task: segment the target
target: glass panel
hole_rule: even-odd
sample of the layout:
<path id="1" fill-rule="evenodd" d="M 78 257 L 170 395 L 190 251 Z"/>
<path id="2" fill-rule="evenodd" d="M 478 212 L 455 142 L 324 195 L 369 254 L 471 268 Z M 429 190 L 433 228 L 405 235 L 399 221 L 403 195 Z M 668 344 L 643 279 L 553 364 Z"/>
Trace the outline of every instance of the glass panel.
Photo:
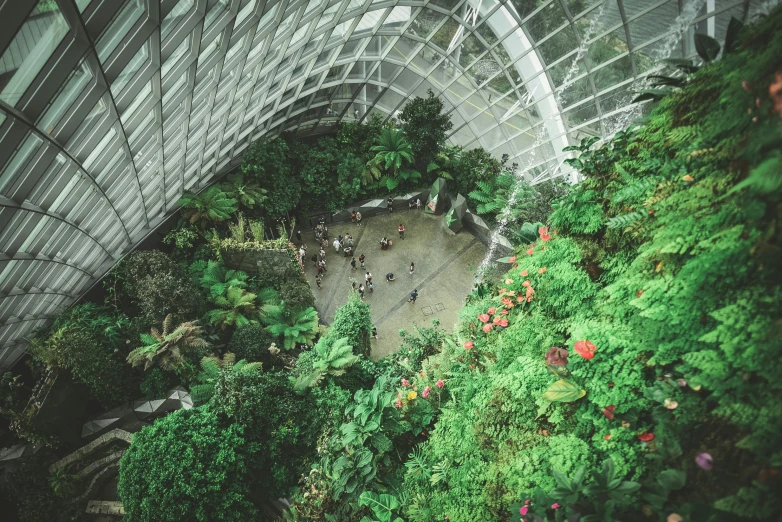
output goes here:
<path id="1" fill-rule="evenodd" d="M 111 85 L 111 92 L 114 97 L 118 96 L 133 77 L 149 58 L 149 43 L 145 42 L 123 71 Z"/>
<path id="2" fill-rule="evenodd" d="M 56 5 L 52 6 L 45 0 L 41 0 L 31 15 L 25 22 L 3 54 L 0 66 L 0 99 L 12 106 L 16 104 L 52 55 L 68 31 L 68 25 Z"/>
<path id="3" fill-rule="evenodd" d="M 20 170 L 24 167 L 34 153 L 43 142 L 39 137 L 33 134 L 29 134 L 20 148 L 9 162 L 5 169 L 0 174 L 0 191 L 3 191 L 10 182 L 15 179 Z"/>
<path id="4" fill-rule="evenodd" d="M 229 0 L 219 0 L 210 10 L 207 14 L 204 24 L 204 31 L 206 31 L 219 17 L 222 13 L 228 9 Z"/>
<path id="5" fill-rule="evenodd" d="M 61 116 L 66 112 L 88 83 L 93 77 L 91 72 L 86 63 L 82 62 L 82 64 L 74 71 L 66 84 L 58 95 L 46 111 L 42 116 L 38 124 L 38 128 L 50 135 Z"/>
<path id="6" fill-rule="evenodd" d="M 174 51 L 165 61 L 162 67 L 162 78 L 165 79 L 172 68 L 177 65 L 180 60 L 190 49 L 190 42 L 192 38 L 192 35 L 188 35 L 177 47 Z"/>
<path id="7" fill-rule="evenodd" d="M 144 9 L 142 0 L 129 0 L 128 2 L 108 28 L 97 42 L 96 47 L 100 61 L 104 63 L 125 37 L 144 12 Z"/>
<path id="8" fill-rule="evenodd" d="M 180 0 L 177 4 L 168 14 L 164 19 L 161 25 L 161 39 L 164 40 L 176 26 L 192 8 L 194 5 L 194 0 Z"/>

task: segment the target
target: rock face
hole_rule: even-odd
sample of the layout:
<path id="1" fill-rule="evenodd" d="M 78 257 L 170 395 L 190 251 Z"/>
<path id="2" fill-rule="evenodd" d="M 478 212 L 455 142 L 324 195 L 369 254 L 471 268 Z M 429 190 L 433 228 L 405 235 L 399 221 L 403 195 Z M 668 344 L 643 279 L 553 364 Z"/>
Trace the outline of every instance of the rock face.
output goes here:
<path id="1" fill-rule="evenodd" d="M 445 224 L 451 231 L 456 232 L 460 231 L 464 227 L 463 220 L 467 210 L 467 204 L 465 199 L 461 194 L 457 194 L 456 199 L 451 208 L 445 215 Z"/>
<path id="2" fill-rule="evenodd" d="M 447 190 L 447 182 L 442 178 L 438 178 L 433 184 L 430 190 L 426 203 L 425 212 L 429 214 L 441 215 L 449 208 L 450 200 Z"/>

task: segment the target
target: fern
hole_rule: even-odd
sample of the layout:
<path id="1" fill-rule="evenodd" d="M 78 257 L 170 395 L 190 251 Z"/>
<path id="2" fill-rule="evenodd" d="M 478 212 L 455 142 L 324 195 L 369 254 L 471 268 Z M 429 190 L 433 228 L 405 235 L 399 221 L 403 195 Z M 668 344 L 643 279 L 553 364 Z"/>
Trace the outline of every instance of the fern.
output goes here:
<path id="1" fill-rule="evenodd" d="M 611 199 L 611 203 L 616 205 L 621 204 L 629 200 L 637 200 L 655 188 L 657 183 L 657 179 L 653 177 L 646 177 L 642 178 L 634 179 L 628 184 L 616 191 Z"/>
<path id="2" fill-rule="evenodd" d="M 608 219 L 606 223 L 607 228 L 612 229 L 625 228 L 629 226 L 639 220 L 644 219 L 647 215 L 646 213 L 638 211 L 632 212 L 622 215 L 611 218 Z"/>

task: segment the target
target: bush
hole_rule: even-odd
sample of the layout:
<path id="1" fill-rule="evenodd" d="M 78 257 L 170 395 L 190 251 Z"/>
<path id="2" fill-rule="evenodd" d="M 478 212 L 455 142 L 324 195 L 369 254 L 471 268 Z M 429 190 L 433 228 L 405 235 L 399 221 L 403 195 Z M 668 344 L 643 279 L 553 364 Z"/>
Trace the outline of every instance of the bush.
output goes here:
<path id="1" fill-rule="evenodd" d="M 427 98 L 416 97 L 404 106 L 400 118 L 408 141 L 412 147 L 415 160 L 415 169 L 424 175 L 427 171 L 427 166 L 438 153 L 445 142 L 447 133 L 453 125 L 448 116 L 444 114 L 444 105 L 440 97 L 435 97 L 433 92 L 429 89 Z"/>
<path id="2" fill-rule="evenodd" d="M 271 344 L 275 341 L 275 337 L 266 330 L 263 326 L 251 324 L 237 329 L 232 336 L 227 351 L 235 354 L 237 360 L 245 359 L 249 362 L 262 362 L 265 369 L 270 367 L 273 362 L 273 358 L 268 349 Z"/>
<path id="3" fill-rule="evenodd" d="M 327 335 L 333 339 L 348 338 L 348 343 L 353 347 L 354 353 L 369 357 L 370 351 L 371 332 L 373 327 L 369 305 L 358 298 L 357 294 L 353 293 L 346 304 L 339 308 L 336 313 L 334 320 L 329 328 Z"/>
<path id="4" fill-rule="evenodd" d="M 104 286 L 109 294 L 108 301 L 113 305 L 130 317 L 138 317 L 140 321 L 140 328 L 144 331 L 159 323 L 169 314 L 174 314 L 176 324 L 199 318 L 203 313 L 205 304 L 200 291 L 187 276 L 184 270 L 165 254 L 156 250 L 134 252 L 115 267 L 104 280 Z"/>
<path id="5" fill-rule="evenodd" d="M 188 520 L 205 522 L 216 520 L 241 522 L 252 519 L 258 513 L 251 501 L 249 466 L 250 454 L 258 448 L 247 441 L 240 425 L 221 425 L 214 413 L 200 408 L 177 411 L 144 428 L 134 436 L 133 442 L 121 459 L 117 490 L 125 510 L 125 518 L 128 522 L 153 521 L 159 522 Z"/>
<path id="6" fill-rule="evenodd" d="M 170 374 L 157 367 L 153 367 L 145 372 L 140 384 L 140 390 L 144 397 L 148 399 L 161 399 L 166 397 L 167 393 L 175 384 L 176 379 Z"/>
<path id="7" fill-rule="evenodd" d="M 315 306 L 315 300 L 310 287 L 308 283 L 299 279 L 289 279 L 281 282 L 279 293 L 280 297 L 286 305 L 296 312 Z"/>

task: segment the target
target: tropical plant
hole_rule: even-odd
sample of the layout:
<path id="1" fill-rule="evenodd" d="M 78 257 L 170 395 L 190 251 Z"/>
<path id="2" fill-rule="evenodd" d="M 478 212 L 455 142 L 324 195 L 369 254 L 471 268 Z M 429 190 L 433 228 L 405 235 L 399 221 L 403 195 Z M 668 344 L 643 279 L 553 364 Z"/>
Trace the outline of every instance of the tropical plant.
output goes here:
<path id="1" fill-rule="evenodd" d="M 261 188 L 259 184 L 255 181 L 250 179 L 246 179 L 243 172 L 237 172 L 228 176 L 226 182 L 222 184 L 222 189 L 227 197 L 234 200 L 241 206 L 251 209 L 258 205 L 262 204 L 266 198 L 266 190 Z"/>
<path id="2" fill-rule="evenodd" d="M 382 167 L 386 174 L 380 183 L 384 182 L 388 190 L 393 190 L 400 184 L 402 180 L 415 180 L 420 178 L 419 172 L 403 168 L 405 165 L 414 161 L 410 144 L 408 143 L 402 130 L 386 128 L 382 131 L 377 144 L 370 149 L 376 153 L 375 160 L 384 167 Z"/>
<path id="3" fill-rule="evenodd" d="M 417 96 L 405 105 L 401 112 L 400 118 L 405 133 L 412 148 L 412 153 L 418 161 L 415 169 L 423 171 L 432 160 L 437 156 L 445 142 L 447 134 L 454 125 L 445 113 L 445 107 L 442 100 L 429 90 L 425 98 Z"/>
<path id="4" fill-rule="evenodd" d="M 227 378 L 225 374 L 229 373 L 238 374 L 250 374 L 260 371 L 263 363 L 257 362 L 250 363 L 245 360 L 236 361 L 235 355 L 229 352 L 223 355 L 222 359 L 215 357 L 204 357 L 201 361 L 201 365 L 202 371 L 197 378 L 198 384 L 192 386 L 191 393 L 194 403 L 201 404 L 208 402 L 214 394 L 216 384 L 218 380 Z"/>
<path id="5" fill-rule="evenodd" d="M 247 288 L 247 280 L 248 276 L 244 271 L 236 270 L 226 269 L 224 265 L 216 262 L 208 262 L 204 271 L 200 279 L 200 283 L 203 288 L 208 291 L 211 299 L 213 300 L 219 297 L 224 297 L 230 287 L 241 289 Z"/>
<path id="6" fill-rule="evenodd" d="M 141 340 L 144 344 L 130 352 L 126 359 L 134 367 L 143 364 L 145 371 L 155 366 L 168 371 L 177 369 L 184 361 L 184 353 L 208 347 L 209 343 L 202 338 L 203 334 L 202 328 L 195 322 L 185 322 L 174 328 L 173 315 L 169 314 L 164 320 L 161 331 L 153 327 L 149 334 L 141 333 Z"/>
<path id="7" fill-rule="evenodd" d="M 489 181 L 476 181 L 477 189 L 469 193 L 468 197 L 477 203 L 476 211 L 479 215 L 488 214 L 512 221 L 523 219 L 525 210 L 531 203 L 534 191 L 527 183 L 518 179 L 510 172 L 504 171 L 501 175 Z"/>
<path id="8" fill-rule="evenodd" d="M 377 156 L 364 163 L 360 174 L 361 184 L 364 185 L 370 185 L 382 178 L 382 168 L 383 166 L 382 159 Z"/>
<path id="9" fill-rule="evenodd" d="M 395 515 L 402 506 L 402 504 L 397 497 L 387 494 L 377 494 L 366 490 L 359 498 L 359 505 L 369 507 L 377 519 L 374 520 L 366 516 L 362 518 L 361 522 L 405 522 L 402 518 Z"/>
<path id="10" fill-rule="evenodd" d="M 265 329 L 274 335 L 282 337 L 284 349 L 289 350 L 299 344 L 310 344 L 317 333 L 318 325 L 318 316 L 316 310 L 312 307 L 295 312 L 286 307 L 283 302 L 264 304 L 261 316 L 262 321 L 267 325 Z"/>
<path id="11" fill-rule="evenodd" d="M 240 288 L 229 286 L 223 295 L 216 296 L 213 301 L 219 308 L 209 310 L 206 314 L 206 318 L 212 325 L 218 325 L 224 330 L 230 326 L 241 327 L 257 323 L 258 317 L 257 295 Z"/>
<path id="12" fill-rule="evenodd" d="M 316 358 L 313 363 L 313 370 L 305 375 L 301 375 L 296 381 L 295 388 L 300 391 L 308 387 L 317 386 L 324 377 L 328 375 L 335 376 L 340 376 L 344 374 L 348 368 L 354 364 L 359 360 L 359 356 L 354 355 L 352 351 L 352 346 L 348 344 L 348 338 L 341 338 L 333 341 L 324 335 L 318 342 L 312 351 L 316 354 Z"/>
<path id="13" fill-rule="evenodd" d="M 229 217 L 237 211 L 236 200 L 231 198 L 216 184 L 199 193 L 186 192 L 180 199 L 180 204 L 183 210 L 183 216 L 189 223 L 198 225 L 204 227 L 211 223 L 224 221 L 231 218 Z"/>
<path id="14" fill-rule="evenodd" d="M 446 145 L 427 166 L 427 173 L 432 173 L 436 176 L 449 180 L 453 180 L 454 178 L 450 171 L 461 161 L 462 151 L 461 147 Z"/>

